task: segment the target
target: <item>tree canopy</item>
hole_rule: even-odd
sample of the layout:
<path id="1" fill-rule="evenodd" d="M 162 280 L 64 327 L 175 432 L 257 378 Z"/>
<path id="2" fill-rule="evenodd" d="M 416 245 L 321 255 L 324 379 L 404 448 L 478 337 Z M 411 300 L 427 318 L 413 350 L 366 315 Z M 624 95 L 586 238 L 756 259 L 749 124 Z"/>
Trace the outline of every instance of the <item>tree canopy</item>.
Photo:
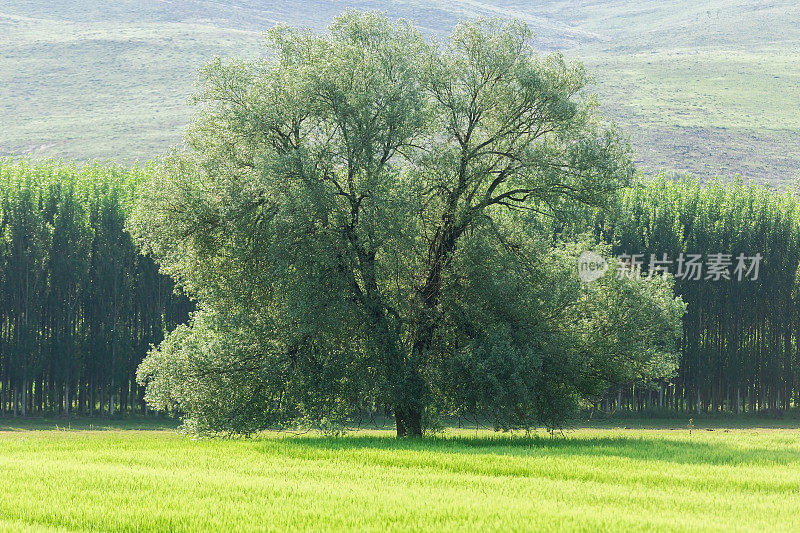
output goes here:
<path id="1" fill-rule="evenodd" d="M 422 434 L 445 415 L 471 415 L 491 420 L 497 428 L 559 427 L 580 399 L 602 395 L 611 384 L 647 375 L 668 375 L 674 371 L 683 303 L 673 296 L 669 278 L 621 279 L 611 271 L 591 285 L 579 281 L 574 261 L 581 250 L 610 251 L 589 238 L 593 210 L 609 211 L 634 172 L 627 142 L 599 119 L 583 68 L 556 54 L 538 56 L 524 23 L 489 20 L 460 24 L 445 43 L 426 42 L 408 22 L 391 22 L 379 14 L 348 12 L 336 19 L 325 36 L 281 27 L 268 32 L 269 54 L 259 61 L 213 61 L 201 71 L 202 87 L 195 99 L 200 111 L 186 137 L 186 150 L 172 152 L 142 190 L 130 224 L 136 239 L 200 304 L 189 325 L 177 327 L 144 361 L 138 372 L 152 406 L 184 412 L 187 427 L 198 432 L 247 434 L 266 427 L 296 424 L 333 428 L 358 411 L 384 408 L 394 413 L 398 436 Z"/>

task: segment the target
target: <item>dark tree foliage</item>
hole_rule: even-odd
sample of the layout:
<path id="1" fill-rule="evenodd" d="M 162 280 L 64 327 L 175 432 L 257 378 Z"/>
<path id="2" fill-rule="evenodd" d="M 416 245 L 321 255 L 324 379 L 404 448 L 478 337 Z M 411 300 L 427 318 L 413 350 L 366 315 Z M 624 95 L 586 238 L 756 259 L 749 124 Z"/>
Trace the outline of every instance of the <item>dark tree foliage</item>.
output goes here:
<path id="1" fill-rule="evenodd" d="M 187 298 L 174 295 L 172 280 L 159 273 L 153 261 L 140 255 L 124 227 L 136 185 L 148 169 L 126 170 L 120 167 L 91 164 L 81 167 L 50 162 L 13 161 L 0 159 L 0 412 L 15 415 L 80 412 L 86 414 L 144 411 L 143 392 L 134 379 L 136 368 L 151 344 L 157 343 L 177 324 L 186 321 L 192 306 Z"/>

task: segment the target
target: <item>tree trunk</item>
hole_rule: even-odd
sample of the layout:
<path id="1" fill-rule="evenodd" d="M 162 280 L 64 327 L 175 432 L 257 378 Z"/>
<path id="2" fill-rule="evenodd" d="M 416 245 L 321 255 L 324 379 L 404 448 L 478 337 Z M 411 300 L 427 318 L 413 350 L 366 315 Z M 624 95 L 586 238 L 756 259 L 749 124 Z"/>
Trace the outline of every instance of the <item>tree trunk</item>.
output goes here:
<path id="1" fill-rule="evenodd" d="M 413 407 L 398 407 L 395 411 L 396 429 L 398 438 L 405 437 L 422 437 L 422 414 L 419 408 Z"/>
<path id="2" fill-rule="evenodd" d="M 22 390 L 21 413 L 21 414 L 24 418 L 27 414 L 27 402 L 28 398 L 27 391 L 27 384 L 23 381 Z"/>
<path id="3" fill-rule="evenodd" d="M 737 387 L 736 392 L 736 402 L 735 411 L 737 415 L 740 414 L 741 406 L 741 392 L 740 387 Z"/>
<path id="4" fill-rule="evenodd" d="M 395 410 L 396 434 L 397 438 L 401 438 L 407 436 L 408 432 L 404 413 L 399 410 Z"/>

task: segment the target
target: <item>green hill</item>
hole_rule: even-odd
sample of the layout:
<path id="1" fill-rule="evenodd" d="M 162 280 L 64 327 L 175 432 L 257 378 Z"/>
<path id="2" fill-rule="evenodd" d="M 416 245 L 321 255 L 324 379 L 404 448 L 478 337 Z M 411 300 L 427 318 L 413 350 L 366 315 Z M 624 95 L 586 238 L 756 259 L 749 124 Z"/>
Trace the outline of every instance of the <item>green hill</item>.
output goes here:
<path id="1" fill-rule="evenodd" d="M 150 158 L 179 142 L 182 128 L 192 114 L 185 101 L 192 92 L 197 68 L 212 55 L 253 57 L 261 52 L 262 32 L 279 21 L 320 30 L 345 7 L 386 10 L 390 16 L 412 18 L 429 34 L 446 34 L 459 19 L 483 15 L 521 18 L 531 25 L 543 50 L 562 49 L 568 56 L 583 59 L 598 82 L 595 88 L 606 114 L 629 132 L 644 171 L 662 168 L 705 176 L 742 174 L 747 178 L 784 184 L 798 175 L 800 161 L 800 6 L 790 0 L 768 2 L 667 0 L 660 2 L 627 1 L 463 1 L 381 0 L 352 2 L 316 0 L 258 2 L 254 0 L 219 2 L 185 0 L 134 2 L 136 1 L 0 1 L 0 155 L 11 153 L 70 158 Z"/>

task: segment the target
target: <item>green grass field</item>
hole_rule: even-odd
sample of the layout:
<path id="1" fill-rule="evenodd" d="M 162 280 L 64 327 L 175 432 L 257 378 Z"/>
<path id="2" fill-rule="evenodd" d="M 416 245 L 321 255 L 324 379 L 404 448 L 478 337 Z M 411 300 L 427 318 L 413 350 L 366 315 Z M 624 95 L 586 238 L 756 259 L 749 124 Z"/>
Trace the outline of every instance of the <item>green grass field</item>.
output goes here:
<path id="1" fill-rule="evenodd" d="M 418 441 L 398 441 L 387 431 L 373 430 L 342 436 L 271 434 L 247 440 L 194 440 L 178 435 L 169 422 L 125 423 L 68 422 L 0 421 L 0 528 L 9 530 L 210 531 L 261 530 L 551 530 L 675 530 L 694 531 L 795 530 L 800 528 L 800 431 L 788 423 L 769 428 L 698 429 L 690 436 L 679 421 L 668 422 L 669 429 L 654 429 L 659 424 L 645 421 L 628 430 L 607 421 L 602 427 L 582 428 L 551 438 L 543 432 L 529 438 L 471 430 L 449 430 L 444 436 Z"/>

